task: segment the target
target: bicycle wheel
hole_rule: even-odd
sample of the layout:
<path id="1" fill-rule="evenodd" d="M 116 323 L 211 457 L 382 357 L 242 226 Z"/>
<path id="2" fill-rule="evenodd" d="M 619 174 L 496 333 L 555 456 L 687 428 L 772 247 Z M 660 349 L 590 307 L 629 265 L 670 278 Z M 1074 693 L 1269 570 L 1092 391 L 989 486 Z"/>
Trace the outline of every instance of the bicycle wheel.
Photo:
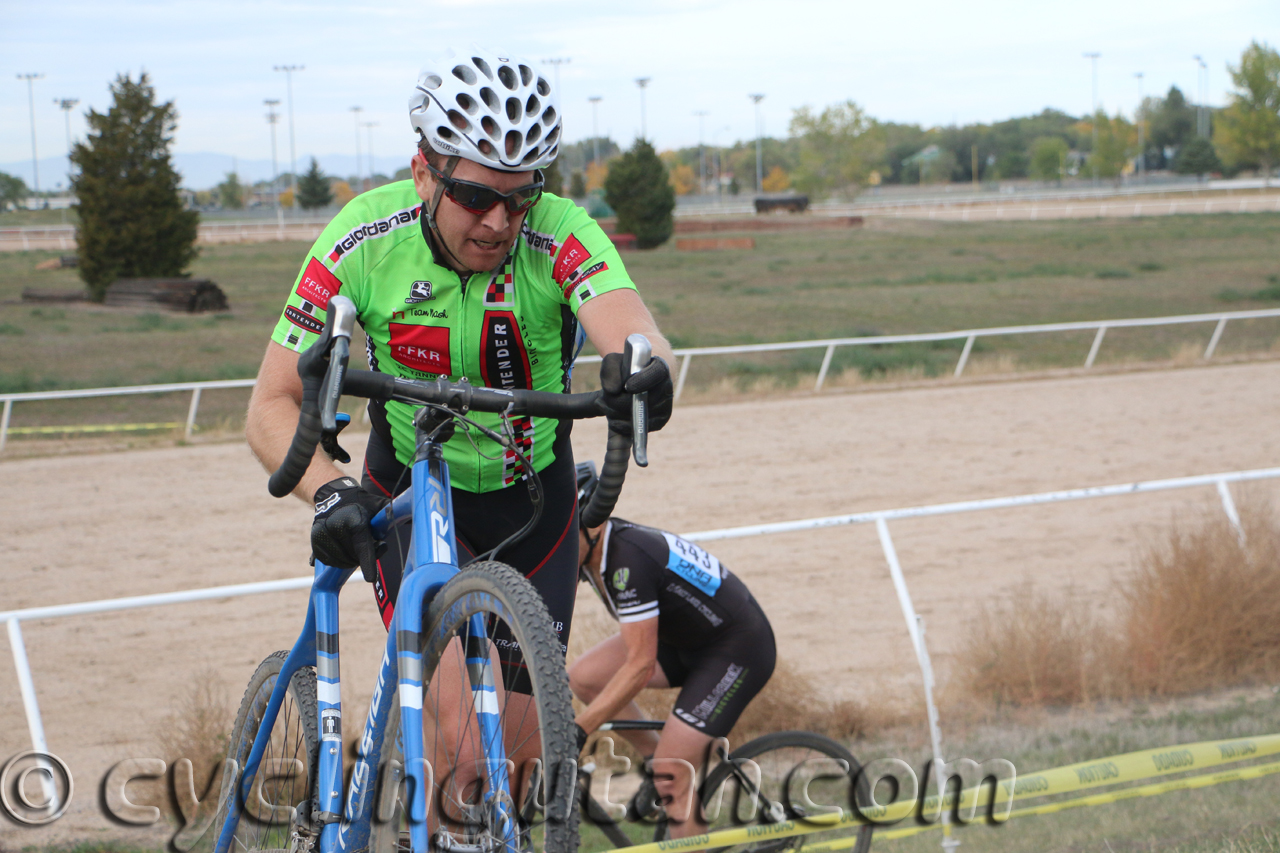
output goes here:
<path id="1" fill-rule="evenodd" d="M 300 812 L 308 814 L 314 809 L 313 784 L 319 755 L 316 678 L 313 668 L 304 667 L 293 675 L 247 797 L 242 799 L 233 793 L 221 804 L 210 831 L 212 843 L 216 844 L 225 823 L 235 820 L 236 828 L 228 853 L 248 853 L 252 851 L 284 851 L 289 849 L 292 832 L 292 818 Z M 262 718 L 289 652 L 277 651 L 259 665 L 248 685 L 234 724 L 226 759 L 236 761 L 238 770 L 242 773 L 262 722 Z"/>
<path id="2" fill-rule="evenodd" d="M 422 640 L 424 694 L 423 713 L 424 757 L 431 766 L 427 820 L 433 844 L 443 849 L 499 845 L 502 833 L 494 824 L 491 808 L 494 793 L 481 778 L 482 746 L 458 636 L 473 614 L 483 614 L 489 627 L 488 636 L 466 650 L 467 658 L 486 654 L 493 663 L 494 682 L 501 686 L 527 675 L 531 694 L 508 693 L 499 686 L 499 715 L 508 759 L 515 760 L 509 790 L 497 793 L 508 809 L 518 814 L 521 851 L 576 851 L 578 846 L 578 806 L 574 718 L 564 656 L 544 602 L 528 580 L 506 564 L 486 562 L 470 565 L 443 586 L 428 608 Z M 377 799 L 389 820 L 373 820 L 370 853 L 389 853 L 410 848 L 401 795 L 389 802 L 389 791 L 380 791 Z M 395 704 L 383 730 L 381 756 L 402 766 L 399 706 Z M 523 656 L 523 665 L 502 664 L 496 660 L 495 649 L 514 642 Z M 446 684 L 461 685 L 465 696 L 446 695 Z M 380 778 L 400 780 L 404 773 L 386 773 L 384 768 Z"/>
<path id="3" fill-rule="evenodd" d="M 850 752 L 831 738 L 808 732 L 792 731 L 769 734 L 751 741 L 733 752 L 709 774 L 702 788 L 702 802 L 711 821 L 710 832 L 750 825 L 765 825 L 814 815 L 820 810 L 804 805 L 806 791 L 809 803 L 821 806 L 838 806 L 848 812 L 855 803 L 868 804 L 870 800 L 860 765 Z M 806 843 L 818 844 L 839 837 L 857 836 L 849 849 L 855 853 L 866 853 L 871 844 L 873 828 L 869 823 L 834 832 L 752 841 L 717 849 L 721 851 L 754 851 L 758 853 L 802 850 Z M 848 774 L 836 778 L 828 776 L 835 768 L 826 758 L 847 762 Z M 758 784 L 749 761 L 759 767 Z M 759 784 L 759 797 L 754 797 L 752 787 Z"/>

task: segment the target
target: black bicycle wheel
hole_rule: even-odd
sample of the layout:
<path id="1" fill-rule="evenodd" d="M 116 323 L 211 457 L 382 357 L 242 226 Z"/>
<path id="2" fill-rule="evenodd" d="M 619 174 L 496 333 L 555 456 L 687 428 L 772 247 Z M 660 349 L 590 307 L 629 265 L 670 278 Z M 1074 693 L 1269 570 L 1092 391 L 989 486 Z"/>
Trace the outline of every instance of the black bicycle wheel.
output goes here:
<path id="1" fill-rule="evenodd" d="M 427 820 L 436 846 L 494 844 L 503 832 L 494 822 L 478 777 L 479 743 L 478 726 L 466 673 L 460 670 L 462 647 L 459 635 L 473 614 L 484 614 L 492 640 L 483 639 L 466 649 L 466 657 L 489 656 L 499 694 L 499 711 L 508 759 L 515 760 L 510 789 L 500 794 L 508 809 L 519 813 L 520 850 L 560 853 L 578 848 L 577 755 L 571 698 L 563 653 L 544 602 L 526 578 L 504 563 L 484 562 L 468 566 L 442 588 L 428 608 L 422 642 L 424 676 L 425 692 L 423 712 L 424 756 L 432 768 Z M 409 848 L 407 826 L 402 815 L 402 795 L 390 800 L 388 790 L 380 790 L 376 805 L 389 820 L 373 820 L 370 853 L 391 853 Z M 380 770 L 381 779 L 402 780 L 398 706 L 393 704 L 379 754 L 396 765 Z M 515 643 L 521 652 L 523 665 L 507 664 L 497 660 L 496 649 Z M 440 696 L 440 686 L 447 683 L 464 687 L 462 702 Z M 531 694 L 508 693 L 503 686 L 526 678 Z M 449 832 L 442 845 L 438 833 Z"/>
<path id="2" fill-rule="evenodd" d="M 813 816 L 821 809 L 805 806 L 803 799 L 806 789 L 809 802 L 818 806 L 838 806 L 848 813 L 854 804 L 870 804 L 869 796 L 859 763 L 849 751 L 831 738 L 810 732 L 791 731 L 769 734 L 751 741 L 731 753 L 728 761 L 718 764 L 708 776 L 702 788 L 703 805 L 711 821 L 710 832 L 750 825 L 764 825 Z M 834 832 L 752 841 L 716 849 L 722 851 L 769 853 L 802 850 L 807 843 L 816 844 L 855 835 L 857 840 L 849 849 L 855 853 L 866 853 L 871 844 L 873 828 L 869 823 Z M 845 762 L 849 772 L 834 779 L 830 775 L 835 768 L 827 758 Z M 754 773 L 747 761 L 759 767 L 759 797 L 753 797 Z"/>
<path id="3" fill-rule="evenodd" d="M 247 796 L 242 799 L 234 794 L 222 803 L 210 831 L 211 847 L 215 846 L 226 821 L 236 821 L 236 831 L 228 853 L 248 853 L 252 851 L 287 851 L 290 847 L 293 816 L 309 814 L 314 806 L 313 782 L 318 764 L 318 738 L 316 677 L 313 668 L 303 667 L 292 676 L 287 692 L 272 729 L 271 737 Z M 248 685 L 233 728 L 226 758 L 237 761 L 238 772 L 242 774 L 288 651 L 278 651 L 266 658 L 258 667 Z M 237 777 L 237 790 L 243 790 L 241 778 Z"/>

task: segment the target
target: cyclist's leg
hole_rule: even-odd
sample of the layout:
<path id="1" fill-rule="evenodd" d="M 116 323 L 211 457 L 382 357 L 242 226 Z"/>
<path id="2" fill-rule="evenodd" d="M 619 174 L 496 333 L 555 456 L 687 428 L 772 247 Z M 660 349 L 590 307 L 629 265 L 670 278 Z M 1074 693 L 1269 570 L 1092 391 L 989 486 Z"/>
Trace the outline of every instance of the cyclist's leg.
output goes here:
<path id="1" fill-rule="evenodd" d="M 671 838 L 682 838 L 703 833 L 707 827 L 696 801 L 698 768 L 705 759 L 713 736 L 684 722 L 672 714 L 666 721 L 651 762 L 654 784 L 666 812 L 667 830 Z"/>
<path id="2" fill-rule="evenodd" d="M 581 701 L 589 704 L 604 688 L 626 660 L 626 648 L 619 634 L 606 639 L 578 657 L 569 669 L 570 686 L 575 696 Z M 672 648 L 659 641 L 657 665 L 645 688 L 662 689 L 681 686 L 685 672 Z M 653 756 L 658 744 L 658 733 L 651 730 L 625 730 L 618 732 L 646 759 Z M 633 699 L 616 715 L 620 719 L 645 719 L 646 716 Z"/>

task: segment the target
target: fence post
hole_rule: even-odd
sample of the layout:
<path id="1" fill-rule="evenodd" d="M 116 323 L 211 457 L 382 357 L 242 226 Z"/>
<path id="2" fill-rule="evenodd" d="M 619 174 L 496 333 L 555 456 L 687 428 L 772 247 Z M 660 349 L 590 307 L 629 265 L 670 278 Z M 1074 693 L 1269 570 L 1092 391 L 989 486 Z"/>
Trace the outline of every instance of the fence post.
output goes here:
<path id="1" fill-rule="evenodd" d="M 673 401 L 679 401 L 686 379 L 692 354 L 687 352 L 682 359 L 677 382 L 674 394 Z"/>
<path id="2" fill-rule="evenodd" d="M 954 378 L 960 377 L 966 365 L 976 338 L 976 334 L 971 334 L 967 339 L 954 372 Z"/>
<path id="3" fill-rule="evenodd" d="M 942 755 L 939 716 L 933 693 L 934 687 L 934 677 L 931 663 L 924 637 L 924 621 L 916 612 L 910 597 L 892 539 L 883 516 L 876 518 L 876 528 L 912 642 L 922 674 L 926 703 L 926 707 L 934 764 L 934 778 L 941 782 L 946 766 Z M 943 802 L 942 819 L 944 831 L 944 850 L 954 846 L 950 829 L 950 811 Z M 938 794 L 941 801 L 945 794 L 945 789 L 939 783 Z"/>
<path id="4" fill-rule="evenodd" d="M 193 392 L 185 427 L 184 439 L 188 441 L 191 439 L 194 428 L 196 416 L 201 395 L 201 387 L 195 387 Z"/>
<path id="5" fill-rule="evenodd" d="M 1223 316 L 1218 322 L 1212 335 L 1203 357 L 1206 360 L 1212 357 L 1223 333 L 1225 327 L 1228 321 L 1227 317 Z"/>
<path id="6" fill-rule="evenodd" d="M 1237 509 L 1235 505 L 1228 485 L 1225 480 L 1217 480 L 1217 487 L 1222 503 L 1224 511 L 1235 531 L 1238 541 L 1242 548 L 1246 545 L 1246 538 Z"/>
<path id="7" fill-rule="evenodd" d="M 820 390 L 824 382 L 832 360 L 835 348 L 835 343 L 829 345 L 826 349 L 814 389 L 815 392 Z"/>
<path id="8" fill-rule="evenodd" d="M 7 439 L 7 433 L 9 426 L 13 401 L 12 399 L 6 399 L 4 404 L 2 416 L 0 414 L 0 450 L 3 450 Z"/>
<path id="9" fill-rule="evenodd" d="M 1098 330 L 1084 365 L 1086 369 L 1091 368 L 1094 362 L 1108 327 L 1104 324 L 1099 326 Z"/>
<path id="10" fill-rule="evenodd" d="M 18 619 L 10 617 L 7 621 L 8 637 L 17 672 L 20 692 L 26 716 L 33 749 L 42 752 L 47 752 L 47 747 L 30 668 Z"/>

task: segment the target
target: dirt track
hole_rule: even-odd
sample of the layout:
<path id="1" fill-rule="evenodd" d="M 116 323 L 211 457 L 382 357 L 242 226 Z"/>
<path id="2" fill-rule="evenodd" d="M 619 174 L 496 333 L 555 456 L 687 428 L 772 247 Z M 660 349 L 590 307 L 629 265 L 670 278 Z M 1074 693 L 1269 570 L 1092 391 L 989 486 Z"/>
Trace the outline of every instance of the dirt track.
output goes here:
<path id="1" fill-rule="evenodd" d="M 1271 466 L 1280 458 L 1280 363 L 1265 363 L 1102 376 L 952 385 L 680 408 L 669 429 L 654 438 L 651 468 L 632 476 L 619 515 L 683 532 L 859 511 Z M 306 575 L 308 507 L 269 498 L 262 473 L 242 443 L 0 462 L 9 495 L 0 522 L 0 552 L 4 560 L 0 610 Z M 99 816 L 95 799 L 104 771 L 121 758 L 160 755 L 154 732 L 199 678 L 223 684 L 233 706 L 256 663 L 268 652 L 291 645 L 301 621 L 306 593 L 290 592 L 23 624 L 50 749 L 68 761 L 78 782 L 70 813 L 49 830 L 14 830 L 0 817 L 0 836 L 23 845 L 55 837 L 125 834 Z M 896 522 L 890 525 L 916 606 L 927 620 L 929 644 L 941 673 L 978 602 L 1009 595 L 1027 581 L 1108 607 L 1112 580 L 1129 568 L 1136 549 L 1180 512 L 1217 511 L 1216 494 L 1207 489 Z M 918 695 L 919 678 L 875 532 L 863 526 L 714 543 L 713 551 L 747 581 L 771 617 L 784 656 L 842 697 L 901 701 Z M 352 589 L 344 600 L 344 698 L 348 713 L 361 718 L 383 630 L 365 590 Z M 14 672 L 6 653 L 0 676 L 0 760 L 30 746 Z M 603 427 L 590 423 L 574 431 L 579 458 L 601 454 Z M 598 604 L 583 591 L 579 618 L 587 633 L 602 629 Z M 1252 490 L 1275 498 L 1280 487 L 1266 483 Z"/>

